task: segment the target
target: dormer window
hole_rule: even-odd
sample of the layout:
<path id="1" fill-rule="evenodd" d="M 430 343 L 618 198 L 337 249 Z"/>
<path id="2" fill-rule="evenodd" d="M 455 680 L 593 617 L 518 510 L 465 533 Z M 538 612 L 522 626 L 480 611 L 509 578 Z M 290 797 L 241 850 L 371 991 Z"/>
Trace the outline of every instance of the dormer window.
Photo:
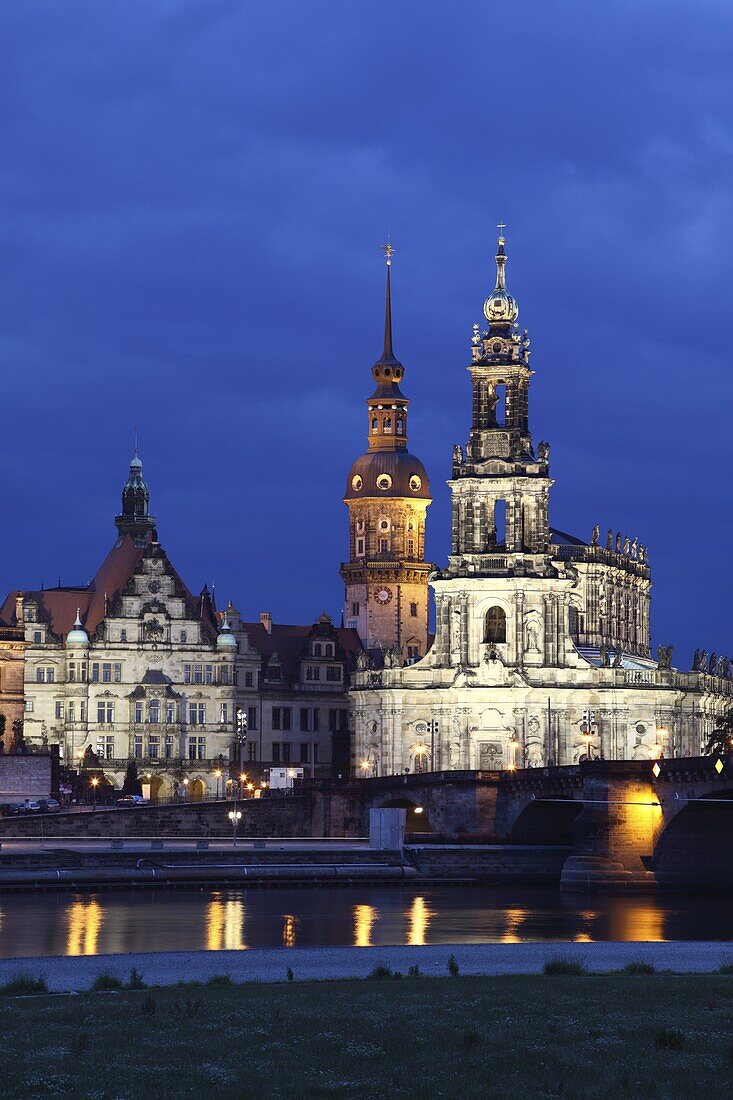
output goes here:
<path id="1" fill-rule="evenodd" d="M 281 668 L 280 664 L 271 664 L 268 669 L 268 678 L 271 680 L 280 680 L 282 675 Z"/>

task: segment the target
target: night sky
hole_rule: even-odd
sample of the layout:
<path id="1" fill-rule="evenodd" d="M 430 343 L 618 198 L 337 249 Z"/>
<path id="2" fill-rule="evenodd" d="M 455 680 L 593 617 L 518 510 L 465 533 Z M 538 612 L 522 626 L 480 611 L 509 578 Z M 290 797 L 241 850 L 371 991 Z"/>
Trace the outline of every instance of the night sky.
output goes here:
<path id="1" fill-rule="evenodd" d="M 722 1 L 488 3 L 182 0 L 4 0 L 0 7 L 0 334 L 3 492 L 2 589 L 87 582 L 110 546 L 136 427 L 162 543 L 190 588 L 214 582 L 219 605 L 231 597 L 248 618 L 270 609 L 277 621 L 311 622 L 324 608 L 339 621 L 342 596 L 338 567 L 347 550 L 347 512 L 341 501 L 349 465 L 365 448 L 370 368 L 382 349 L 384 266 L 380 247 L 389 231 L 396 250 L 393 272 L 395 351 L 406 367 L 404 391 L 410 398 L 410 448 L 429 468 L 435 500 L 428 514 L 428 555 L 442 564 L 449 549 L 448 490 L 452 444 L 466 441 L 470 421 L 469 342 L 493 279 L 497 221 L 507 221 L 508 284 L 532 339 L 531 429 L 551 444 L 551 524 L 587 539 L 596 521 L 646 543 L 653 569 L 653 642 L 676 642 L 675 665 L 688 668 L 693 646 L 731 654 L 731 455 L 733 228 L 733 9 Z"/>

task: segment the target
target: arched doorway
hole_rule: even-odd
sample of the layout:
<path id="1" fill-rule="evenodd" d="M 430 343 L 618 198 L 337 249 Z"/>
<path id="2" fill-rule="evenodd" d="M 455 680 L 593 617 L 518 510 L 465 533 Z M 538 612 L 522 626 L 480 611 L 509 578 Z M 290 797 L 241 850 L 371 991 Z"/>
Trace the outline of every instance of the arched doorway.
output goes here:
<path id="1" fill-rule="evenodd" d="M 150 796 L 151 803 L 162 803 L 170 801 L 172 788 L 170 782 L 162 776 L 156 775 L 152 775 L 149 780 Z"/>
<path id="2" fill-rule="evenodd" d="M 382 804 L 382 808 L 404 808 L 406 812 L 406 832 L 411 833 L 433 831 L 428 814 L 424 807 L 413 801 L 403 798 L 393 798 Z"/>
<path id="3" fill-rule="evenodd" d="M 201 802 L 205 799 L 206 788 L 203 780 L 199 778 L 191 780 L 189 787 L 189 800 L 192 802 Z"/>

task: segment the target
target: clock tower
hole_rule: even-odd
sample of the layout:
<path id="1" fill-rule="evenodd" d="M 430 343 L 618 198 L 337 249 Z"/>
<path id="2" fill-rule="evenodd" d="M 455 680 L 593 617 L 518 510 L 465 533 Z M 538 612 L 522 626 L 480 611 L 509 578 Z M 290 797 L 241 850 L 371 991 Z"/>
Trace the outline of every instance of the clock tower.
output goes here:
<path id="1" fill-rule="evenodd" d="M 431 501 L 428 478 L 423 464 L 407 449 L 407 422 L 408 400 L 399 389 L 405 368 L 394 356 L 392 344 L 391 299 L 391 265 L 393 250 L 389 244 L 385 246 L 387 268 L 384 344 L 382 355 L 371 370 L 377 388 L 367 402 L 368 420 L 368 450 L 356 460 L 349 471 L 344 501 L 349 511 L 350 556 L 340 569 L 345 585 L 344 624 L 357 630 L 365 648 L 376 656 L 392 651 L 407 662 L 424 657 L 428 646 L 428 577 L 434 566 L 425 561 L 425 513 Z"/>

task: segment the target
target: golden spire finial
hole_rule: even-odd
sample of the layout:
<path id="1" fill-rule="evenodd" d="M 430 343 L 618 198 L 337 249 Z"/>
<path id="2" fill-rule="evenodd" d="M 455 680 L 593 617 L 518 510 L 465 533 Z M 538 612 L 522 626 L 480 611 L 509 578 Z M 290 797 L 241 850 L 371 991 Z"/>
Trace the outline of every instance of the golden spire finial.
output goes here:
<path id="1" fill-rule="evenodd" d="M 382 251 L 385 253 L 386 263 L 389 268 L 392 262 L 392 256 L 395 250 L 391 244 L 388 233 L 387 243 L 381 246 Z"/>

